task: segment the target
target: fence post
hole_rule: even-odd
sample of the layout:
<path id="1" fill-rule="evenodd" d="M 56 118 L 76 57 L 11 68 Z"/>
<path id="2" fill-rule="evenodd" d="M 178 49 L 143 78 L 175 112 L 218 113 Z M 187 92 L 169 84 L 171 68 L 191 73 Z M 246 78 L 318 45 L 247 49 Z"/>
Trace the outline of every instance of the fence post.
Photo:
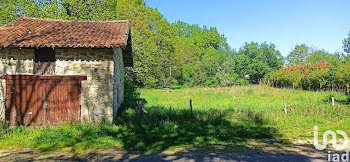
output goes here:
<path id="1" fill-rule="evenodd" d="M 238 98 L 238 113 L 241 113 L 241 109 L 240 98 Z"/>
<path id="2" fill-rule="evenodd" d="M 287 105 L 285 97 L 284 99 L 284 111 L 286 115 L 287 113 Z"/>
<path id="3" fill-rule="evenodd" d="M 192 111 L 192 99 L 190 99 L 190 106 L 191 116 L 193 112 Z"/>
<path id="4" fill-rule="evenodd" d="M 335 99 L 336 98 L 332 97 L 332 106 L 335 107 Z"/>
<path id="5" fill-rule="evenodd" d="M 170 102 L 169 109 L 170 112 L 172 108 L 172 102 Z"/>

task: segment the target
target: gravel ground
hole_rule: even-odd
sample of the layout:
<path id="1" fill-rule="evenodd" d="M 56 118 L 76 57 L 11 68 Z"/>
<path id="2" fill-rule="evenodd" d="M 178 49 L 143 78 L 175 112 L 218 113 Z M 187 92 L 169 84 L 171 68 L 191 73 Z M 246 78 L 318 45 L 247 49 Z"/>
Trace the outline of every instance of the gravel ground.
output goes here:
<path id="1" fill-rule="evenodd" d="M 288 147 L 277 145 L 262 146 L 260 145 L 249 145 L 249 147 L 225 146 L 226 145 L 218 147 L 190 148 L 185 150 L 170 152 L 154 153 L 148 154 L 144 153 L 140 154 L 126 151 L 120 151 L 120 149 L 112 148 L 94 151 L 88 153 L 80 154 L 69 152 L 44 152 L 37 150 L 27 149 L 18 151 L 14 150 L 0 150 L 0 161 L 79 161 L 137 161 L 141 162 L 150 161 L 171 161 L 180 162 L 191 161 L 189 162 L 202 161 L 257 161 L 267 162 L 276 161 L 301 161 L 310 162 L 308 161 L 316 162 L 327 161 L 328 155 L 327 151 L 321 152 L 317 151 L 309 145 L 296 145 L 292 147 Z"/>

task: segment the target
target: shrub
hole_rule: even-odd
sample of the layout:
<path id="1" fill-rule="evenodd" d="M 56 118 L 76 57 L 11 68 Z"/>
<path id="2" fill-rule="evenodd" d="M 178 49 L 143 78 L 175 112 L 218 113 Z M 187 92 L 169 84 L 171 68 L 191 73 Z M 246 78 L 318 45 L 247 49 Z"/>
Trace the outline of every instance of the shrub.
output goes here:
<path id="1" fill-rule="evenodd" d="M 275 86 L 280 87 L 297 88 L 301 88 L 309 90 L 311 89 L 316 90 L 324 89 L 325 88 L 329 88 L 332 86 L 331 82 L 333 81 L 331 72 L 332 66 L 332 64 L 328 62 L 320 62 L 320 63 L 308 65 L 309 64 L 300 65 L 286 66 L 273 74 L 272 75 L 272 82 L 273 80 Z"/>

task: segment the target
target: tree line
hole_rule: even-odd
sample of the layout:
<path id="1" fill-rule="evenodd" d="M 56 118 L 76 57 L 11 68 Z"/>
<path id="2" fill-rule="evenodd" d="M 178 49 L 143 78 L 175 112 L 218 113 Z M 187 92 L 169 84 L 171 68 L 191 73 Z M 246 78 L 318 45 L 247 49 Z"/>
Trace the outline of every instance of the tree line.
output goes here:
<path id="1" fill-rule="evenodd" d="M 345 54 L 331 54 L 323 50 L 314 50 L 306 45 L 297 45 L 291 53 L 285 59 L 276 48 L 276 44 L 270 43 L 247 42 L 237 50 L 232 50 L 228 44 L 225 36 L 219 33 L 215 27 L 210 27 L 194 25 L 179 21 L 174 23 L 168 22 L 158 10 L 147 6 L 144 0 L 24 0 L 0 0 L 0 25 L 16 20 L 19 16 L 75 20 L 109 20 L 124 19 L 130 21 L 132 28 L 132 37 L 134 60 L 134 67 L 132 71 L 135 81 L 139 86 L 151 88 L 170 87 L 215 86 L 226 86 L 265 83 L 279 87 L 311 89 L 337 88 L 342 89 L 349 87 L 349 56 Z M 349 37 L 343 41 L 345 53 L 350 53 L 350 32 Z"/>
<path id="2" fill-rule="evenodd" d="M 292 88 L 296 89 L 313 90 L 332 90 L 347 92 L 349 91 L 350 83 L 350 58 L 349 54 L 339 53 L 333 54 L 323 50 L 315 50 L 311 48 L 304 44 L 296 46 L 291 53 L 287 56 L 288 64 L 283 66 L 282 68 L 275 72 L 271 75 L 265 78 L 268 84 L 273 85 L 277 87 Z M 344 51 L 348 53 L 349 52 L 350 34 L 349 32 L 349 37 L 343 40 L 344 47 Z"/>

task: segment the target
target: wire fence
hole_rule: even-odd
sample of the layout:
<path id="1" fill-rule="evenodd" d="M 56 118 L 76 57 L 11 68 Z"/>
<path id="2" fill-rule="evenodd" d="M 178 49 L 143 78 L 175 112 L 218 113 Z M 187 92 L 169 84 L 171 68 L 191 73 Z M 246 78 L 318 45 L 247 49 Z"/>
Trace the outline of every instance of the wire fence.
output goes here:
<path id="1" fill-rule="evenodd" d="M 350 102 L 342 101 L 336 101 L 336 103 L 345 104 L 350 104 Z"/>

